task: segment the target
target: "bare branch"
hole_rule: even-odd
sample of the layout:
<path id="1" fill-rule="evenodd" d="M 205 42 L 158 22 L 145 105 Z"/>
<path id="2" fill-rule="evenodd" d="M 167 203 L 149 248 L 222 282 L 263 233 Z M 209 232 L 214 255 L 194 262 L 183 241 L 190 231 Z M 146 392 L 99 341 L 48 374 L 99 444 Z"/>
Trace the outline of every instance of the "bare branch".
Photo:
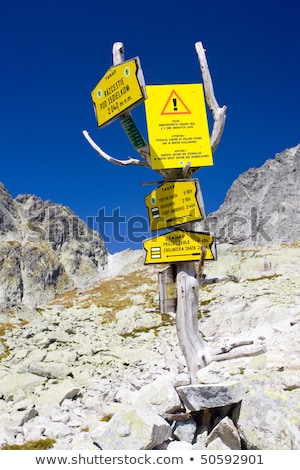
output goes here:
<path id="1" fill-rule="evenodd" d="M 113 157 L 103 151 L 93 140 L 90 136 L 89 137 L 88 131 L 84 130 L 83 134 L 86 139 L 95 151 L 103 158 L 111 163 L 121 166 L 132 165 L 149 166 L 147 162 L 136 159 L 129 157 L 128 160 L 120 160 Z"/>
<path id="2" fill-rule="evenodd" d="M 213 355 L 212 354 L 211 359 L 213 361 L 219 362 L 221 361 L 234 359 L 244 357 L 250 357 L 262 354 L 266 352 L 266 346 L 264 345 L 259 345 L 257 346 L 253 346 L 249 348 L 246 350 L 225 352 L 226 353 Z"/>
<path id="3" fill-rule="evenodd" d="M 219 355 L 230 352 L 231 350 L 242 346 L 251 345 L 253 344 L 253 340 L 244 340 L 242 341 L 236 342 L 231 344 L 224 347 L 218 348 L 220 349 L 215 349 L 211 350 L 211 354 L 214 355 Z"/>
<path id="4" fill-rule="evenodd" d="M 200 65 L 204 86 L 206 101 L 212 113 L 214 119 L 214 123 L 213 128 L 210 139 L 212 151 L 215 151 L 221 139 L 225 123 L 227 106 L 220 107 L 215 97 L 214 92 L 212 81 L 209 70 L 206 58 L 205 51 L 203 47 L 202 42 L 197 42 L 195 45 Z"/>
<path id="5" fill-rule="evenodd" d="M 115 42 L 113 45 L 112 51 L 113 57 L 113 63 L 114 65 L 118 65 L 124 62 L 124 46 L 122 42 Z"/>
<path id="6" fill-rule="evenodd" d="M 239 280 L 236 276 L 232 275 L 225 275 L 218 278 L 209 278 L 203 277 L 201 280 L 201 285 L 215 284 L 216 283 L 230 281 L 237 283 L 239 282 Z"/>

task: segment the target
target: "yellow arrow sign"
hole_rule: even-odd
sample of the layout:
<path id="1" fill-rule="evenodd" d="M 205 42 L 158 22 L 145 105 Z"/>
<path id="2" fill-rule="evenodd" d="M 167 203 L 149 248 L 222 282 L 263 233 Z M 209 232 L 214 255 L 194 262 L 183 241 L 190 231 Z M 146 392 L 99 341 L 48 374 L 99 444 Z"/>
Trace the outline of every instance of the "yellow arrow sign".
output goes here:
<path id="1" fill-rule="evenodd" d="M 188 162 L 193 167 L 211 166 L 213 163 L 203 90 L 202 84 L 179 84 L 175 85 L 155 85 L 146 87 L 147 97 L 145 104 L 152 169 L 158 169 L 183 168 Z"/>
<path id="2" fill-rule="evenodd" d="M 181 181 L 167 182 L 163 184 L 150 193 L 145 199 L 149 217 L 151 231 L 160 230 L 169 227 L 178 225 L 197 220 L 203 219 L 204 215 L 204 210 L 202 198 L 198 179 L 189 181 Z"/>
<path id="3" fill-rule="evenodd" d="M 145 92 L 144 79 L 140 64 L 139 58 L 137 57 L 118 65 L 110 68 L 91 93 L 98 125 L 99 127 L 103 127 L 119 117 L 123 113 L 128 110 L 141 103 L 146 97 Z"/>
<path id="4" fill-rule="evenodd" d="M 145 260 L 145 264 L 154 264 L 190 261 L 196 261 L 200 259 L 202 246 L 206 246 L 206 260 L 212 260 L 216 259 L 214 240 L 213 236 L 207 233 L 193 232 L 187 232 L 180 230 L 175 230 L 175 231 L 158 236 L 144 241 L 143 245 L 146 252 Z"/>

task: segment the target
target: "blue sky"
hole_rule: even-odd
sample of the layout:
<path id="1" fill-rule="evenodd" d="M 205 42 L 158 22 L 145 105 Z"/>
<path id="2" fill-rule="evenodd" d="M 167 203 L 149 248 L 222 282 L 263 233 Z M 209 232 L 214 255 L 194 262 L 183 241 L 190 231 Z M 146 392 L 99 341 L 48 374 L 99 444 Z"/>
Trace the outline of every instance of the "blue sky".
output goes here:
<path id="1" fill-rule="evenodd" d="M 95 218 L 103 206 L 108 217 L 118 208 L 120 215 L 128 220 L 136 216 L 147 218 L 144 198 L 154 187 L 141 186 L 142 182 L 157 180 L 157 173 L 150 169 L 133 166 L 123 168 L 110 164 L 97 156 L 83 137 L 82 130 L 87 129 L 98 144 L 108 153 L 118 158 L 139 157 L 128 141 L 118 121 L 99 130 L 94 113 L 90 93 L 112 64 L 112 44 L 118 40 L 124 43 L 126 60 L 139 56 L 147 85 L 203 82 L 194 45 L 198 40 L 203 42 L 213 81 L 216 97 L 220 105 L 227 105 L 227 119 L 222 140 L 214 155 L 215 166 L 204 168 L 195 175 L 200 179 L 207 214 L 216 210 L 224 200 L 227 190 L 239 174 L 252 167 L 259 167 L 276 153 L 300 143 L 300 98 L 299 87 L 300 65 L 300 5 L 298 0 L 226 0 L 190 0 L 186 2 L 154 0 L 148 3 L 135 0 L 88 0 L 82 1 L 50 0 L 2 0 L 0 8 L 1 77 L 0 104 L 0 152 L 1 164 L 0 179 L 14 197 L 24 192 L 68 206 L 81 218 L 93 222 L 95 231 L 99 228 Z M 112 253 L 127 248 L 142 248 L 142 243 L 128 239 L 126 225 L 122 221 L 119 239 L 106 243 Z M 142 134 L 147 138 L 144 103 L 131 112 Z M 105 233 L 111 237 L 109 226 Z"/>

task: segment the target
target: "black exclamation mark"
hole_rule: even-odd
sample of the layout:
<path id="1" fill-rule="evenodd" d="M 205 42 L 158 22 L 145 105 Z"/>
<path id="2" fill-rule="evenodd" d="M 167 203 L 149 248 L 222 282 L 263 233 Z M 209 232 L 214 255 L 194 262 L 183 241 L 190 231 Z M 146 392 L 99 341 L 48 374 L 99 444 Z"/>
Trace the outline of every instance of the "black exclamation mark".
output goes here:
<path id="1" fill-rule="evenodd" d="M 174 111 L 177 111 L 177 99 L 175 98 L 173 98 L 173 101 Z"/>

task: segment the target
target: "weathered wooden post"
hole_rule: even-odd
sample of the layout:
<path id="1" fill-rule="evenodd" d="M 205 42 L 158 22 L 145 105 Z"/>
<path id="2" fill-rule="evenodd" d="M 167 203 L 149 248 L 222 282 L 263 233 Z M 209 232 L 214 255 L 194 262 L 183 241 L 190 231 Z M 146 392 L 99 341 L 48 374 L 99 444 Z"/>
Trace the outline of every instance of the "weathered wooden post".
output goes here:
<path id="1" fill-rule="evenodd" d="M 143 159 L 119 160 L 106 153 L 92 140 L 87 131 L 83 131 L 84 136 L 101 157 L 117 165 L 138 165 L 156 169 L 163 179 L 160 186 L 146 198 L 151 231 L 176 226 L 175 230 L 143 242 L 146 253 L 145 264 L 170 263 L 170 267 L 160 273 L 160 311 L 176 308 L 176 325 L 179 343 L 185 358 L 191 383 L 197 383 L 197 372 L 209 364 L 212 360 L 219 361 L 236 357 L 254 355 L 264 352 L 264 347 L 260 345 L 239 353 L 230 352 L 237 347 L 252 344 L 252 341 L 234 343 L 217 351 L 211 350 L 201 336 L 198 325 L 199 291 L 202 284 L 211 280 L 204 280 L 202 275 L 205 259 L 214 259 L 213 238 L 210 234 L 197 232 L 195 221 L 203 219 L 205 215 L 202 196 L 198 180 L 193 179 L 193 174 L 203 166 L 212 164 L 211 155 L 218 146 L 223 132 L 226 115 L 226 106 L 220 107 L 216 100 L 203 46 L 200 41 L 195 44 L 203 79 L 205 99 L 214 119 L 213 128 L 208 143 L 209 149 L 205 148 L 205 129 L 200 137 L 194 120 L 206 121 L 205 106 L 199 114 L 189 109 L 197 107 L 201 84 L 189 85 L 188 93 L 194 94 L 188 102 L 183 97 L 187 91 L 187 85 L 169 85 L 168 99 L 155 108 L 160 90 L 154 86 L 146 87 L 151 97 L 146 103 L 146 114 L 151 113 L 154 108 L 156 116 L 163 115 L 165 119 L 154 123 L 159 136 L 152 137 L 153 130 L 147 121 L 150 144 L 156 143 L 161 150 L 157 152 L 150 147 L 138 130 L 131 116 L 130 109 L 145 99 L 145 86 L 138 58 L 124 62 L 124 48 L 122 43 L 118 42 L 113 45 L 113 64 L 115 68 L 110 69 L 93 91 L 92 95 L 99 127 L 119 118 L 122 126 L 134 148 Z M 166 292 L 169 277 L 172 284 L 176 281 L 177 301 L 172 297 L 168 300 Z M 225 276 L 222 280 L 237 281 L 233 276 Z M 188 119 L 181 119 L 183 115 L 190 115 Z M 196 272 L 195 261 L 200 263 Z M 192 133 L 184 132 L 192 128 Z M 180 201 L 186 202 L 180 206 Z M 218 278 L 210 281 L 217 282 Z"/>

